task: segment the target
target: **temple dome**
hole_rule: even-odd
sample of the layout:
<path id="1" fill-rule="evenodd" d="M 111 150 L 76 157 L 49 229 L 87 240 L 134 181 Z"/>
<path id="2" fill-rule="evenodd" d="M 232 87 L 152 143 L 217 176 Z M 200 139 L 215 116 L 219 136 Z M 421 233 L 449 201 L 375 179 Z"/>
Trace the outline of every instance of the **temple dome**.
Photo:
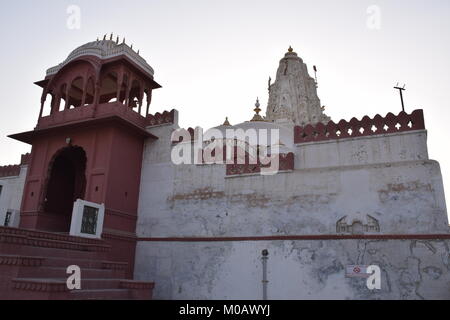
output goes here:
<path id="1" fill-rule="evenodd" d="M 145 71 L 152 77 L 154 76 L 154 69 L 148 64 L 144 58 L 143 58 L 124 42 L 120 43 L 117 41 L 109 40 L 103 39 L 105 40 L 99 40 L 87 43 L 77 48 L 71 52 L 65 61 L 58 65 L 47 70 L 47 76 L 55 74 L 63 67 L 72 61 L 83 56 L 94 56 L 104 60 L 118 56 L 125 55 Z"/>
<path id="2" fill-rule="evenodd" d="M 267 130 L 267 145 L 270 146 L 272 141 L 271 138 L 271 130 L 278 130 L 279 134 L 279 139 L 275 144 L 279 145 L 280 153 L 291 152 L 294 148 L 293 131 L 292 127 L 289 127 L 279 123 L 274 122 L 260 121 L 256 122 L 252 121 L 248 121 L 232 126 L 228 126 L 222 125 L 212 128 L 221 132 L 223 137 L 226 137 L 226 129 L 236 130 L 240 129 L 245 132 L 250 129 L 255 129 L 258 135 L 259 130 L 263 129 Z M 206 142 L 209 134 L 211 134 L 211 128 L 205 132 L 204 137 Z"/>

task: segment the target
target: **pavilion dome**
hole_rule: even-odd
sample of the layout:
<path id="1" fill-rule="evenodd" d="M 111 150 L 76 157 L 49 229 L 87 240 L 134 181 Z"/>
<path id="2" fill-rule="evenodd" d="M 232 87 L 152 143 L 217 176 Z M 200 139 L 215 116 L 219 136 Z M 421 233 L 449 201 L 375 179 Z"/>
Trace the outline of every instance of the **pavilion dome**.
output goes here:
<path id="1" fill-rule="evenodd" d="M 270 146 L 272 143 L 271 136 L 272 130 L 277 130 L 279 134 L 277 141 L 275 144 L 279 146 L 280 153 L 292 152 L 294 148 L 294 137 L 293 128 L 284 125 L 279 123 L 274 122 L 262 121 L 248 121 L 235 125 L 221 125 L 210 129 L 205 132 L 205 141 L 209 140 L 207 135 L 212 134 L 212 129 L 219 130 L 224 138 L 226 138 L 226 130 L 242 130 L 246 132 L 250 129 L 255 129 L 257 134 L 263 129 L 267 130 L 267 146 Z"/>
<path id="2" fill-rule="evenodd" d="M 74 60 L 84 56 L 94 56 L 104 60 L 123 55 L 125 55 L 145 71 L 152 77 L 154 76 L 154 69 L 147 63 L 145 59 L 140 56 L 139 52 L 135 52 L 132 48 L 125 43 L 125 38 L 120 44 L 118 36 L 116 41 L 112 41 L 112 34 L 109 40 L 106 39 L 89 42 L 73 50 L 66 59 L 60 64 L 47 70 L 47 76 L 55 74 L 63 67 Z"/>

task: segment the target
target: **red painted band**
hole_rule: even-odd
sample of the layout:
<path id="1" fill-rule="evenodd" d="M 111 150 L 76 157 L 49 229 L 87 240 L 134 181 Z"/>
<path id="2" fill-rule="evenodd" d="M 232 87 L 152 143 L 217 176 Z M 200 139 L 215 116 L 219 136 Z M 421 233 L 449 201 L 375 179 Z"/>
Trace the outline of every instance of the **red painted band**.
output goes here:
<path id="1" fill-rule="evenodd" d="M 264 236 L 242 237 L 171 237 L 159 238 L 155 237 L 147 238 L 138 238 L 137 241 L 148 242 L 227 242 L 236 241 L 240 242 L 245 241 L 262 241 L 285 240 L 360 240 L 435 240 L 450 239 L 450 234 L 395 234 L 393 235 L 303 235 L 281 236 Z"/>

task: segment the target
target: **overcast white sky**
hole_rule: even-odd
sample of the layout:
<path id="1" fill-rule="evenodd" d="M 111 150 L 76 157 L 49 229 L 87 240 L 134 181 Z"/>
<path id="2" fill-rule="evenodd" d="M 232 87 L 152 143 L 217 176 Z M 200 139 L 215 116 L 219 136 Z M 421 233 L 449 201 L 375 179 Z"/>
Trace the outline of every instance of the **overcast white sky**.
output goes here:
<path id="1" fill-rule="evenodd" d="M 367 1 L 363 0 L 265 1 L 166 0 L 92 1 L 17 0 L 0 3 L 0 40 L 2 44 L 0 52 L 0 165 L 19 163 L 20 154 L 30 150 L 29 146 L 9 139 L 6 135 L 33 129 L 37 120 L 41 90 L 33 82 L 44 78 L 46 69 L 63 61 L 74 48 L 111 32 L 127 38 L 155 70 L 155 78 L 163 87 L 154 93 L 152 112 L 179 109 L 181 126 L 201 126 L 206 128 L 221 124 L 227 115 L 232 125 L 252 118 L 255 98 L 259 96 L 263 107 L 267 102 L 267 82 L 270 75 L 273 80 L 279 63 L 290 44 L 309 66 L 317 65 L 319 70 L 319 95 L 328 115 L 335 121 L 391 112 L 398 113 L 401 109 L 398 94 L 392 87 L 398 82 L 407 84 L 405 98 L 407 112 L 422 107 L 425 112 L 430 158 L 440 161 L 446 189 L 450 191 L 450 109 L 450 0 L 403 0 Z M 70 30 L 67 26 L 67 7 L 77 5 L 81 10 L 81 29 Z M 367 9 L 375 5 L 381 12 L 380 29 L 374 29 L 373 11 Z"/>

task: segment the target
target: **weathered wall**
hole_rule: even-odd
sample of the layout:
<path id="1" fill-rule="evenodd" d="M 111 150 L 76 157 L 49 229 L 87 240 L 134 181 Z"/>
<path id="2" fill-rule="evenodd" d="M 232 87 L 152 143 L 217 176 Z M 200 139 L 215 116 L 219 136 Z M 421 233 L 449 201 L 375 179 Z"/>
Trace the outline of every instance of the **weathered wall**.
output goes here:
<path id="1" fill-rule="evenodd" d="M 225 177 L 225 165 L 173 165 L 170 160 L 171 145 L 170 134 L 175 127 L 166 125 L 149 129 L 161 139 L 145 144 L 142 172 L 137 233 L 141 240 L 137 246 L 135 275 L 138 279 L 157 281 L 156 297 L 166 299 L 261 299 L 261 250 L 268 249 L 270 253 L 269 265 L 270 281 L 269 298 L 278 299 L 322 298 L 353 299 L 380 298 L 387 299 L 450 298 L 449 265 L 449 240 L 422 241 L 408 240 L 347 240 L 191 242 L 187 241 L 165 242 L 160 238 L 242 237 L 355 234 L 391 235 L 410 234 L 449 234 L 449 229 L 441 174 L 438 162 L 428 159 L 425 130 L 297 145 L 294 150 L 296 170 L 271 176 L 252 175 Z M 362 280 L 345 278 L 345 266 L 354 264 L 378 264 L 383 270 L 383 290 L 371 293 Z"/>
<path id="2" fill-rule="evenodd" d="M 21 167 L 19 176 L 7 177 L 0 178 L 0 185 L 3 186 L 1 195 L 0 196 L 0 225 L 3 225 L 7 211 L 14 211 L 15 215 L 15 218 L 13 222 L 13 226 L 17 227 L 19 222 L 20 215 L 19 215 L 21 203 L 27 170 L 27 166 L 25 165 Z"/>
<path id="3" fill-rule="evenodd" d="M 225 165 L 187 165 L 175 166 L 170 161 L 170 125 L 151 129 L 154 134 L 160 137 L 158 141 L 145 145 L 139 204 L 138 236 L 148 237 L 231 236 L 287 235 L 304 234 L 335 234 L 348 227 L 347 233 L 352 233 L 351 224 L 359 222 L 370 230 L 363 233 L 406 234 L 449 233 L 442 179 L 438 163 L 427 158 L 426 135 L 423 131 L 396 135 L 353 139 L 316 145 L 298 145 L 296 152 L 296 171 L 269 176 L 253 175 L 231 177 L 225 177 Z"/>
<path id="4" fill-rule="evenodd" d="M 450 240 L 339 240 L 309 241 L 269 241 L 194 243 L 166 242 L 142 242 L 138 244 L 135 273 L 139 280 L 156 280 L 154 299 L 262 299 L 262 270 L 261 251 L 265 249 L 269 250 L 268 269 L 268 299 L 450 299 L 450 257 L 449 252 Z M 365 278 L 346 278 L 345 273 L 346 265 L 378 265 L 381 269 L 381 290 L 368 290 Z"/>

